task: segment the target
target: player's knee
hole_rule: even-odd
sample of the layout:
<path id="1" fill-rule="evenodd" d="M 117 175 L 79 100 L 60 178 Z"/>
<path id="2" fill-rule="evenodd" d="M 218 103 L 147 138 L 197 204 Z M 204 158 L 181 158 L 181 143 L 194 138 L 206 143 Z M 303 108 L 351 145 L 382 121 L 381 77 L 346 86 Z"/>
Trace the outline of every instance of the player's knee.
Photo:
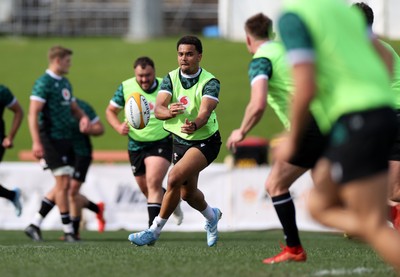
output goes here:
<path id="1" fill-rule="evenodd" d="M 78 197 L 76 196 L 80 193 L 79 192 L 80 187 L 76 185 L 71 184 L 70 188 L 69 186 L 68 195 L 71 197 Z"/>
<path id="2" fill-rule="evenodd" d="M 326 208 L 322 206 L 319 198 L 315 195 L 316 193 L 315 191 L 311 190 L 309 195 L 309 199 L 307 203 L 308 209 L 311 216 L 311 217 L 320 222 L 324 215 L 325 209 Z"/>
<path id="3" fill-rule="evenodd" d="M 175 189 L 180 188 L 180 186 L 183 182 L 183 176 L 179 173 L 178 173 L 171 171 L 168 176 L 168 185 L 170 189 Z"/>
<path id="4" fill-rule="evenodd" d="M 288 188 L 289 187 L 283 184 L 283 183 L 275 181 L 267 181 L 265 185 L 265 188 L 270 197 L 273 197 L 281 195 L 285 193 L 289 192 Z"/>
<path id="5" fill-rule="evenodd" d="M 162 196 L 164 192 L 163 193 L 162 184 L 161 182 L 158 183 L 148 183 L 147 188 L 147 194 L 149 195 L 153 195 L 153 196 L 157 195 L 161 195 Z"/>
<path id="6" fill-rule="evenodd" d="M 392 186 L 390 188 L 390 194 L 389 196 L 390 200 L 394 201 L 395 202 L 400 202 L 400 183 L 398 182 L 394 183 L 392 183 Z"/>
<path id="7" fill-rule="evenodd" d="M 186 192 L 182 192 L 181 194 L 181 198 L 182 200 L 187 202 L 191 198 L 189 193 L 185 191 Z"/>
<path id="8" fill-rule="evenodd" d="M 193 193 L 194 192 L 190 191 L 184 189 L 182 190 L 181 191 L 181 196 L 182 200 L 186 201 L 186 203 L 189 199 L 189 202 L 192 197 L 193 199 Z"/>
<path id="9" fill-rule="evenodd" d="M 359 217 L 360 219 L 359 225 L 360 225 L 359 229 L 361 229 L 359 231 L 364 233 L 364 236 L 373 236 L 379 233 L 382 228 L 387 228 L 388 224 L 385 216 L 380 214 L 378 211 L 374 211 L 376 212 L 369 213 L 368 216 L 363 217 Z"/>
<path id="10" fill-rule="evenodd" d="M 197 189 L 191 190 L 191 189 L 189 190 L 185 189 L 181 190 L 181 196 L 182 200 L 187 201 L 185 202 L 191 203 L 193 199 L 193 201 L 195 201 L 201 199 L 205 200 L 204 199 L 204 196 L 201 191 L 196 188 Z"/>
<path id="11" fill-rule="evenodd" d="M 318 221 L 320 221 L 319 218 L 321 217 L 320 213 L 321 211 L 317 209 L 315 204 L 313 203 L 308 203 L 308 209 L 311 217 L 314 219 Z"/>
<path id="12" fill-rule="evenodd" d="M 161 190 L 162 183 L 162 179 L 156 176 L 146 176 L 146 180 L 147 186 L 149 190 Z"/>

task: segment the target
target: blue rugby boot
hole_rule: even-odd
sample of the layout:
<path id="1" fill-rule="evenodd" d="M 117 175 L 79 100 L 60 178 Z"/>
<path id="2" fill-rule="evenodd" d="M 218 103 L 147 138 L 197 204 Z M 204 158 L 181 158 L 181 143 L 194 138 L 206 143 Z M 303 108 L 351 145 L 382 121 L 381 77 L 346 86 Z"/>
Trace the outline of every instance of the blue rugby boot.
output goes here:
<path id="1" fill-rule="evenodd" d="M 128 236 L 128 240 L 133 244 L 138 245 L 136 246 L 151 245 L 155 243 L 155 242 L 158 238 L 152 230 L 148 229 L 137 233 L 133 233 Z"/>
<path id="2" fill-rule="evenodd" d="M 213 220 L 211 221 L 206 221 L 205 229 L 207 232 L 207 243 L 209 247 L 215 246 L 218 240 L 218 223 L 222 216 L 222 212 L 217 208 L 213 208 L 213 211 L 215 216 Z"/>

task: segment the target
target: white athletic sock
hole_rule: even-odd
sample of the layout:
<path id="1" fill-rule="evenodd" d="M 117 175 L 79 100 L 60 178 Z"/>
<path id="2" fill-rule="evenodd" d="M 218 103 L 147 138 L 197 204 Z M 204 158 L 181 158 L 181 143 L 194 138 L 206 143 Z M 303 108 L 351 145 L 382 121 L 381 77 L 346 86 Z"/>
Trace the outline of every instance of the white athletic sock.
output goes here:
<path id="1" fill-rule="evenodd" d="M 165 225 L 168 219 L 164 219 L 158 216 L 154 219 L 152 226 L 151 224 L 150 230 L 152 230 L 155 234 L 158 238 L 159 237 L 162 229 Z"/>
<path id="2" fill-rule="evenodd" d="M 74 232 L 72 222 L 71 222 L 67 224 L 63 224 L 63 229 L 64 233 L 69 233 L 73 234 Z"/>
<path id="3" fill-rule="evenodd" d="M 32 223 L 34 225 L 40 228 L 43 220 L 44 219 L 41 214 L 37 212 L 34 216 Z"/>
<path id="4" fill-rule="evenodd" d="M 202 211 L 201 212 L 204 217 L 209 221 L 213 221 L 215 217 L 214 210 L 213 212 L 212 206 L 211 208 L 208 204 L 206 208 L 206 209 Z"/>

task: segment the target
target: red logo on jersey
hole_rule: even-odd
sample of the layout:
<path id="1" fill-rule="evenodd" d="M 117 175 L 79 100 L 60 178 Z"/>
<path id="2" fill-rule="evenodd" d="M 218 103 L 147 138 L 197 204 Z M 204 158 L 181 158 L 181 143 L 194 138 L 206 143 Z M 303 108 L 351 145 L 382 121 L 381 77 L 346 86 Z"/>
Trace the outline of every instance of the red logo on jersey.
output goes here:
<path id="1" fill-rule="evenodd" d="M 155 105 L 151 102 L 148 102 L 149 104 L 150 111 L 151 113 L 154 112 Z"/>
<path id="2" fill-rule="evenodd" d="M 65 100 L 70 100 L 71 96 L 71 95 L 70 91 L 66 88 L 65 87 L 62 91 L 62 95 Z"/>
<path id="3" fill-rule="evenodd" d="M 189 106 L 190 102 L 188 97 L 187 96 L 183 96 L 178 99 L 181 104 L 186 108 Z"/>

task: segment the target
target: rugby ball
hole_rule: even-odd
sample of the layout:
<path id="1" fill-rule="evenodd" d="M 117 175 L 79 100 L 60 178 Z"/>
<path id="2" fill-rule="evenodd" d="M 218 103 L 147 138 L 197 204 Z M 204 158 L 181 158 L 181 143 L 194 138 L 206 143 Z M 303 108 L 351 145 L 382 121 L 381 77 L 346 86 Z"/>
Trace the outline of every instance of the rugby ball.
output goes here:
<path id="1" fill-rule="evenodd" d="M 142 129 L 147 126 L 150 118 L 150 107 L 148 102 L 144 96 L 137 92 L 133 92 L 127 99 L 125 105 L 125 116 L 127 121 L 133 128 L 138 129 Z"/>

